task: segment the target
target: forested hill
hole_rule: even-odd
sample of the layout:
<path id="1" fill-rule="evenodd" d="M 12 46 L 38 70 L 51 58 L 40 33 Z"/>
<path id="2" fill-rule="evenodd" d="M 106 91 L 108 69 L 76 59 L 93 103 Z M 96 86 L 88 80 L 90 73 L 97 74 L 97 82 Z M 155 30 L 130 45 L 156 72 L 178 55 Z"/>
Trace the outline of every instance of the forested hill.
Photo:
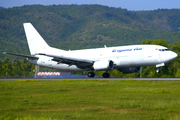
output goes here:
<path id="1" fill-rule="evenodd" d="M 142 40 L 151 39 L 158 39 L 167 40 L 167 43 L 180 42 L 180 9 L 163 9 L 151 11 L 127 11 L 126 9 L 116 8 L 98 5 L 54 5 L 50 6 L 34 5 L 26 6 L 4 9 L 0 9 L 0 60 L 11 56 L 1 54 L 4 51 L 25 54 L 29 54 L 27 43 L 23 27 L 23 22 L 31 22 L 42 36 L 47 42 L 50 46 L 57 47 L 63 49 L 78 49 L 98 47 L 103 47 L 103 45 L 110 46 L 115 46 L 135 44 L 141 44 Z"/>

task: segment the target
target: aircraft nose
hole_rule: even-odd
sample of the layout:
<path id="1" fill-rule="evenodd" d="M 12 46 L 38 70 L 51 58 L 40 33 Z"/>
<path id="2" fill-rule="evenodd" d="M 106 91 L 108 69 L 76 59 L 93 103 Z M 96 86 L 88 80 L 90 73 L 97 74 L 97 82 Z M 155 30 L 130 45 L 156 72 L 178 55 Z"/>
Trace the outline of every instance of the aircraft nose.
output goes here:
<path id="1" fill-rule="evenodd" d="M 164 54 L 161 54 L 161 59 L 162 61 L 161 62 L 167 63 L 173 60 L 177 57 L 179 56 L 175 53 L 176 52 L 170 51 L 168 52 L 161 52 Z"/>
<path id="2" fill-rule="evenodd" d="M 178 57 L 177 53 L 173 52 L 171 54 L 171 58 L 174 59 Z"/>

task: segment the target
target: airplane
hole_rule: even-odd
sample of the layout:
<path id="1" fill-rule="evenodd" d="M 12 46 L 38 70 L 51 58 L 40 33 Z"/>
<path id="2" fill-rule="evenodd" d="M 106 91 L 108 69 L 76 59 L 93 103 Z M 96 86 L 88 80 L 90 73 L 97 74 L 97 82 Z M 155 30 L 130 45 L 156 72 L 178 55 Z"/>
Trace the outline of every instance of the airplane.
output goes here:
<path id="1" fill-rule="evenodd" d="M 31 55 L 15 54 L 16 53 L 2 52 L 5 54 L 13 55 L 27 58 L 28 62 L 37 65 L 49 68 L 56 69 L 63 71 L 90 71 L 92 72 L 88 72 L 88 77 L 92 78 L 95 77 L 95 73 L 92 71 L 106 71 L 101 75 L 105 78 L 109 78 L 111 76 L 108 72 L 109 70 L 116 69 L 124 73 L 128 73 L 139 72 L 142 66 L 156 66 L 157 70 L 156 71 L 157 73 L 160 72 L 159 67 L 163 66 L 174 59 L 178 56 L 175 52 L 171 51 L 167 48 L 162 46 L 156 45 L 132 45 L 124 46 L 108 47 L 104 46 L 104 48 L 85 49 L 79 50 L 68 50 L 68 51 L 51 47 L 48 45 L 39 33 L 34 27 L 31 23 L 23 23 L 24 28 L 29 48 L 30 52 Z"/>

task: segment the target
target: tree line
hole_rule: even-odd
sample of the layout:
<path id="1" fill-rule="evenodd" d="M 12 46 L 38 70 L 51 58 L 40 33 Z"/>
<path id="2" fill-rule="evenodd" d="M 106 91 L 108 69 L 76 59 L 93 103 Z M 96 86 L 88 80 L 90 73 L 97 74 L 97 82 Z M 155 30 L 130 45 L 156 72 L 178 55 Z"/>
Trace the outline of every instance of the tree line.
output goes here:
<path id="1" fill-rule="evenodd" d="M 169 63 L 166 64 L 166 66 L 160 68 L 161 73 L 156 73 L 156 67 L 154 66 L 142 67 L 141 76 L 144 77 L 150 78 L 153 77 L 180 77 L 180 43 L 176 42 L 175 42 L 172 44 L 168 44 L 166 40 L 151 40 L 148 39 L 143 41 L 142 40 L 142 44 L 154 44 L 163 46 L 167 47 L 178 54 L 178 57 L 174 60 Z M 22 61 L 6 59 L 0 61 L 0 78 L 29 78 L 33 76 L 34 75 L 35 65 L 31 64 L 25 59 L 22 60 Z M 121 72 L 117 70 L 111 70 L 109 72 L 112 78 L 125 77 L 133 78 L 138 77 L 140 77 L 140 72 L 128 74 L 124 74 Z M 94 71 L 97 77 L 101 77 L 101 76 L 104 71 Z M 80 74 L 84 75 L 88 73 L 86 72 L 85 74 L 81 72 L 74 72 L 74 74 Z M 42 71 L 46 68 L 42 68 L 41 66 L 40 71 Z M 51 70 L 49 71 L 54 71 L 52 70 Z"/>
<path id="2" fill-rule="evenodd" d="M 11 60 L 7 58 L 8 59 L 2 60 L 0 62 L 0 78 L 31 78 L 34 73 L 35 67 L 36 66 L 30 63 L 26 61 L 28 60 L 25 59 L 21 61 L 15 60 Z"/>

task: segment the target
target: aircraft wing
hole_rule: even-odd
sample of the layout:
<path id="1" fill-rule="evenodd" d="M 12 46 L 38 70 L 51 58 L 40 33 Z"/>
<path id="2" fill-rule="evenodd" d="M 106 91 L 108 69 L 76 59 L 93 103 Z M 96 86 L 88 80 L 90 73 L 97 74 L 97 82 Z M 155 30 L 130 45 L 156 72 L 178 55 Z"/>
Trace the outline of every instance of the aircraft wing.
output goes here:
<path id="1" fill-rule="evenodd" d="M 63 56 L 59 56 L 47 54 L 40 53 L 37 55 L 43 55 L 51 57 L 53 57 L 53 59 L 51 60 L 58 62 L 58 63 L 62 63 L 70 65 L 76 65 L 80 67 L 87 67 L 93 65 L 94 62 L 90 60 L 81 59 L 68 57 Z"/>
<path id="2" fill-rule="evenodd" d="M 40 59 L 38 57 L 26 55 L 21 54 L 17 54 L 13 53 L 3 52 L 3 54 L 7 54 L 17 56 L 28 58 L 33 59 Z"/>

